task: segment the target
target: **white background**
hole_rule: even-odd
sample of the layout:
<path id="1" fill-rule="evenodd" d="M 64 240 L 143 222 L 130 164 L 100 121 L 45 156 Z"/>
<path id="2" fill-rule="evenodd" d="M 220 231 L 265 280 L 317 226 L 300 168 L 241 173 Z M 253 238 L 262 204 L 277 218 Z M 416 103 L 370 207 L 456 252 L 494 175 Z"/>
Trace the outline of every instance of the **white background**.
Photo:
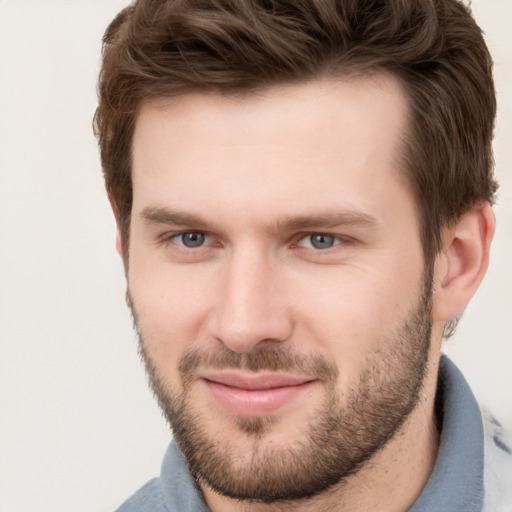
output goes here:
<path id="1" fill-rule="evenodd" d="M 96 102 L 95 84 L 99 66 L 101 37 L 108 22 L 127 0 L 0 0 L 0 449 L 0 512 L 71 512 L 110 511 L 150 477 L 157 475 L 170 434 L 146 385 L 124 299 L 123 269 L 114 251 L 114 225 L 103 190 L 98 153 L 90 125 Z M 466 374 L 477 396 L 490 405 L 507 424 L 512 425 L 512 406 L 510 400 L 512 353 L 512 172 L 512 39 L 510 31 L 512 0 L 474 0 L 473 7 L 495 59 L 500 111 L 495 144 L 497 171 L 502 187 L 496 213 L 499 225 L 488 277 L 467 311 L 456 338 L 446 348 Z"/>

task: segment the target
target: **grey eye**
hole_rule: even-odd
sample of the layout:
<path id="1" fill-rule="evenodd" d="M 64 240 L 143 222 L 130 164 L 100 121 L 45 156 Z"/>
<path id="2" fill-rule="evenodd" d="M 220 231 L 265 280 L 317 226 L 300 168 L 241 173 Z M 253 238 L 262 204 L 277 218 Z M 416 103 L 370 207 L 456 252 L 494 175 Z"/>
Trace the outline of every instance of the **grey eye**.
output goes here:
<path id="1" fill-rule="evenodd" d="M 188 248 L 195 248 L 199 247 L 203 245 L 205 241 L 205 234 L 200 232 L 188 232 L 180 234 L 181 241 L 184 246 Z"/>
<path id="2" fill-rule="evenodd" d="M 314 234 L 310 236 L 310 242 L 312 246 L 316 249 L 328 249 L 333 247 L 335 243 L 335 237 L 330 235 L 322 234 Z"/>

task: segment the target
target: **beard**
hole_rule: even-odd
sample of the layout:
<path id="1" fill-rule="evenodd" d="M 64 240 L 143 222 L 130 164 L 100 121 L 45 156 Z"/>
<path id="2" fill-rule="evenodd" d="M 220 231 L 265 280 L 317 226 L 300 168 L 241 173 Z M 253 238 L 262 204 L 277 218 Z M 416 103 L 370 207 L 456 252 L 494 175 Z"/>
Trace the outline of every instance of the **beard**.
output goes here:
<path id="1" fill-rule="evenodd" d="M 432 271 L 425 273 L 422 290 L 415 305 L 392 334 L 384 335 L 378 349 L 368 355 L 357 380 L 342 394 L 337 390 L 338 368 L 322 355 L 297 353 L 292 348 L 268 344 L 249 353 L 238 353 L 224 347 L 209 351 L 191 350 L 181 358 L 178 368 L 183 391 L 177 392 L 168 383 L 150 354 L 142 333 L 138 328 L 140 352 L 146 368 L 150 385 L 171 428 L 191 474 L 199 485 L 205 485 L 227 498 L 265 503 L 283 502 L 310 498 L 326 491 L 360 470 L 395 436 L 419 402 L 428 366 L 432 320 Z M 252 371 L 288 372 L 311 376 L 324 385 L 325 397 L 311 416 L 302 436 L 283 445 L 264 442 L 280 419 L 272 415 L 251 417 L 236 416 L 231 429 L 214 428 L 207 411 L 201 408 L 193 398 L 191 390 L 196 372 L 200 369 L 242 369 Z M 137 328 L 136 312 L 131 298 L 129 302 Z M 243 439 L 242 449 L 236 442 Z"/>

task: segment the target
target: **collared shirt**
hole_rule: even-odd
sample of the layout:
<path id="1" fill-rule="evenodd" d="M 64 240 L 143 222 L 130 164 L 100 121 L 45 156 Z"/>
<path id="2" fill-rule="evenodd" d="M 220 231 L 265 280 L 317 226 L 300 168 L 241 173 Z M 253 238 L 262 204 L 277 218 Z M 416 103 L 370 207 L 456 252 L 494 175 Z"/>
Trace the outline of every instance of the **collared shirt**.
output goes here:
<path id="1" fill-rule="evenodd" d="M 453 363 L 445 357 L 441 358 L 439 386 L 442 414 L 442 428 L 439 451 L 435 466 L 425 487 L 408 512 L 512 512 L 512 451 L 503 438 L 500 424 L 490 416 L 484 415 L 485 427 L 481 411 L 464 377 Z M 120 507 L 116 512 L 211 512 L 198 491 L 178 448 L 176 442 L 172 441 L 164 457 L 160 477 L 150 481 Z"/>

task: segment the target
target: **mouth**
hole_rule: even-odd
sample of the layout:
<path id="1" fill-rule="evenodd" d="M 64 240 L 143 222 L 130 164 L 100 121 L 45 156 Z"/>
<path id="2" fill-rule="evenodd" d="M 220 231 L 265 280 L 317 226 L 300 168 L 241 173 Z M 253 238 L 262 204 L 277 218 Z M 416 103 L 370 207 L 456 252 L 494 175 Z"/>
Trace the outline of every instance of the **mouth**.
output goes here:
<path id="1" fill-rule="evenodd" d="M 210 394 L 217 403 L 226 411 L 237 415 L 250 416 L 268 415 L 295 401 L 312 387 L 317 379 L 284 374 L 252 374 L 233 372 L 207 372 L 200 376 Z"/>

